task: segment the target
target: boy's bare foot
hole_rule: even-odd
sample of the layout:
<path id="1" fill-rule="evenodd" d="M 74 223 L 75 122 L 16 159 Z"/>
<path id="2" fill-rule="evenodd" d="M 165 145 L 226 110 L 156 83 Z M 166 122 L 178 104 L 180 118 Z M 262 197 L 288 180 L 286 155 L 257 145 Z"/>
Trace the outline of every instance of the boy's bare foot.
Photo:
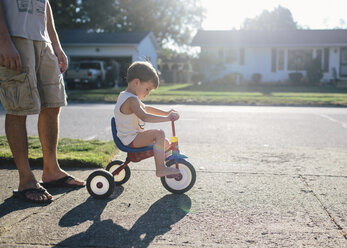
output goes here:
<path id="1" fill-rule="evenodd" d="M 165 153 L 165 160 L 166 160 L 173 154 L 171 153 L 173 152 L 169 151 Z"/>
<path id="2" fill-rule="evenodd" d="M 163 166 L 163 168 L 157 169 L 156 172 L 156 176 L 158 177 L 162 177 L 172 175 L 176 175 L 180 174 L 180 173 L 179 169 L 178 169 L 174 167 L 169 167 Z"/>

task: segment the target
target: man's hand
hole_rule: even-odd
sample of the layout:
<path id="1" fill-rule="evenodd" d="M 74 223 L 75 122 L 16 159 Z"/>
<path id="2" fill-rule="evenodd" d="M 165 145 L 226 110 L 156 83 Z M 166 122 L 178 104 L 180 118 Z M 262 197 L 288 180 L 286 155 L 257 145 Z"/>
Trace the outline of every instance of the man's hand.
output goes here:
<path id="1" fill-rule="evenodd" d="M 14 70 L 20 72 L 21 68 L 21 63 L 19 54 L 17 50 L 11 41 L 3 41 L 5 42 L 0 42 L 0 66 L 3 66 L 9 69 Z"/>
<path id="2" fill-rule="evenodd" d="M 10 37 L 6 23 L 5 16 L 4 18 L 3 4 L 1 0 L 0 1 L 0 66 L 3 66 L 9 69 L 11 69 L 20 72 L 21 68 L 21 63 L 19 54 L 12 41 Z"/>
<path id="3" fill-rule="evenodd" d="M 58 60 L 58 62 L 60 69 L 61 73 L 64 73 L 66 70 L 68 66 L 68 62 L 67 57 L 62 49 L 58 46 L 59 47 L 55 47 L 54 50 L 56 56 Z"/>

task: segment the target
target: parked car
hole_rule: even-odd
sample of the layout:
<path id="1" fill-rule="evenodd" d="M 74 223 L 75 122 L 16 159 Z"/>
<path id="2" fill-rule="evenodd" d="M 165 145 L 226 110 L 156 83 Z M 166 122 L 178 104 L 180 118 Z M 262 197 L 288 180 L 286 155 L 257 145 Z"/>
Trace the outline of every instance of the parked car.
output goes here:
<path id="1" fill-rule="evenodd" d="M 77 84 L 81 85 L 85 85 L 94 88 L 101 88 L 105 84 L 106 74 L 106 67 L 104 62 L 100 60 L 83 60 L 77 63 L 73 62 L 70 64 L 68 69 L 65 74 L 65 79 L 67 83 L 68 89 L 74 89 Z"/>

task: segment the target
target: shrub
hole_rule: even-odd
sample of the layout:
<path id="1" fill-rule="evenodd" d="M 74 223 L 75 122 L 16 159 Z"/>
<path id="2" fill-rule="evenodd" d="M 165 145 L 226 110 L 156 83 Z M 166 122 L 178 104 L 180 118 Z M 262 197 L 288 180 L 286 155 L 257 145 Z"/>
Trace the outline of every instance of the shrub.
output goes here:
<path id="1" fill-rule="evenodd" d="M 303 74 L 300 72 L 291 72 L 293 73 L 289 73 L 289 78 L 291 82 L 292 83 L 296 84 L 300 83 L 303 77 Z"/>
<path id="2" fill-rule="evenodd" d="M 241 82 L 243 81 L 243 77 L 240 73 L 236 72 L 232 72 L 234 73 L 226 74 L 224 77 L 225 82 L 233 85 L 237 85 Z"/>
<path id="3" fill-rule="evenodd" d="M 321 68 L 321 60 L 320 62 L 319 58 L 316 58 L 311 61 L 311 62 L 307 64 L 306 69 L 307 76 L 308 82 L 312 85 L 319 85 L 319 83 L 323 76 L 323 72 Z"/>
<path id="4" fill-rule="evenodd" d="M 251 82 L 254 84 L 259 84 L 261 82 L 262 76 L 260 73 L 254 73 L 251 78 Z"/>
<path id="5" fill-rule="evenodd" d="M 192 82 L 195 83 L 202 82 L 204 79 L 204 75 L 201 73 L 196 73 L 192 75 L 191 78 Z"/>

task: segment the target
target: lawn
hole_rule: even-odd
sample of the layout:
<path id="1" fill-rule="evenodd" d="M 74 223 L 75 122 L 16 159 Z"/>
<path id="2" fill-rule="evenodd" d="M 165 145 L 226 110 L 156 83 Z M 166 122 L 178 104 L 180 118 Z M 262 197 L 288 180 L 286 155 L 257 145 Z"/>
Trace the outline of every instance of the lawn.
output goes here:
<path id="1" fill-rule="evenodd" d="M 185 104 L 215 104 L 238 105 L 265 105 L 288 106 L 347 106 L 347 88 L 314 87 L 292 86 L 239 86 L 217 85 L 201 85 L 179 84 L 168 84 L 164 85 L 160 85 L 158 89 L 153 91 L 143 102 L 152 103 Z M 116 102 L 117 97 L 120 91 L 124 90 L 124 88 L 110 88 L 108 89 L 98 89 L 94 90 L 84 89 L 72 91 L 68 91 L 68 100 L 82 102 L 107 102 L 112 103 Z"/>
<path id="2" fill-rule="evenodd" d="M 117 154 L 118 150 L 115 146 L 113 141 L 106 142 L 95 140 L 86 141 L 78 139 L 63 138 L 59 139 L 58 148 L 58 158 L 59 164 L 63 167 L 77 167 L 81 168 L 96 167 L 104 168 L 111 160 Z M 41 145 L 38 137 L 28 137 L 29 155 L 29 161 L 32 166 L 42 166 L 42 158 Z M 0 166 L 3 165 L 14 164 L 12 160 L 12 155 L 7 140 L 5 136 L 0 136 Z"/>

